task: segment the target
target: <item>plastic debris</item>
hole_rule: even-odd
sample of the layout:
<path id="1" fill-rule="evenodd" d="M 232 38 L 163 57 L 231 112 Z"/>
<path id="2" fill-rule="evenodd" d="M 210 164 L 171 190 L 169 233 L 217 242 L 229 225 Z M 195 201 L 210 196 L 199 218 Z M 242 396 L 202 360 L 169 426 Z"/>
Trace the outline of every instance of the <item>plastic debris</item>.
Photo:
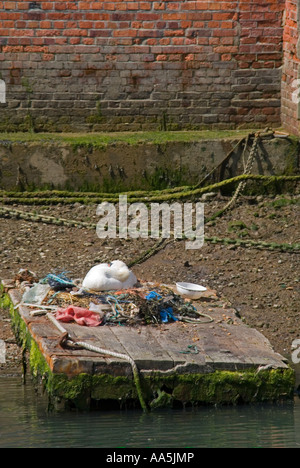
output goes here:
<path id="1" fill-rule="evenodd" d="M 86 326 L 95 327 L 101 325 L 103 318 L 97 313 L 80 307 L 72 306 L 72 305 L 65 309 L 58 309 L 56 313 L 56 319 L 66 323 L 75 321 L 77 324 Z"/>
<path id="2" fill-rule="evenodd" d="M 57 319 L 67 322 L 74 322 L 87 326 L 110 325 L 125 325 L 129 326 L 173 323 L 179 321 L 193 323 L 211 323 L 213 319 L 195 308 L 192 302 L 184 299 L 175 293 L 171 287 L 162 284 L 141 282 L 135 287 L 126 289 L 96 292 L 85 289 L 82 285 L 71 279 L 64 272 L 60 274 L 49 274 L 37 284 L 24 294 L 23 303 L 35 305 L 42 305 L 44 301 L 46 306 L 56 307 L 57 313 Z M 44 314 L 43 306 L 31 313 L 37 315 Z M 204 316 L 205 320 L 200 319 Z"/>
<path id="3" fill-rule="evenodd" d="M 189 345 L 186 350 L 182 351 L 179 352 L 182 354 L 199 354 L 199 351 L 196 345 Z"/>
<path id="4" fill-rule="evenodd" d="M 23 294 L 22 301 L 24 303 L 38 304 L 42 304 L 51 289 L 52 288 L 48 285 L 37 283 Z"/>
<path id="5" fill-rule="evenodd" d="M 162 296 L 156 292 L 152 291 L 146 296 L 146 300 L 150 301 L 155 300 L 153 301 L 158 301 L 162 304 L 161 305 L 158 309 L 159 309 L 160 318 L 162 323 L 167 323 L 171 320 L 172 321 L 178 321 L 178 319 L 174 316 L 174 312 L 172 307 L 171 306 L 167 307 L 164 307 L 164 305 L 165 301 L 164 301 Z"/>
<path id="6" fill-rule="evenodd" d="M 178 318 L 175 317 L 174 314 L 172 307 L 167 307 L 169 308 L 163 309 L 160 311 L 160 315 L 162 323 L 167 323 L 170 321 L 178 321 Z"/>
<path id="7" fill-rule="evenodd" d="M 62 274 L 48 274 L 44 280 L 42 281 L 47 281 L 48 283 L 54 291 L 59 291 L 72 288 L 76 286 L 73 281 L 66 276 L 65 272 L 60 273 Z"/>

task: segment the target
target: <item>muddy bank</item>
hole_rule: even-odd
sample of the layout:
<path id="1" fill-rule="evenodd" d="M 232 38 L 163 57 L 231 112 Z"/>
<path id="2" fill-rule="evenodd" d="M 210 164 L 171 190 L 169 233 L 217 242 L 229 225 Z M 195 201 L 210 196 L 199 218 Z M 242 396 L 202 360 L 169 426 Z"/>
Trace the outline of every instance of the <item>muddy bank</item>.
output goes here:
<path id="1" fill-rule="evenodd" d="M 178 241 L 168 245 L 165 249 L 141 265 L 137 265 L 133 268 L 136 275 L 143 280 L 173 283 L 179 280 L 199 283 L 215 289 L 229 300 L 247 324 L 258 329 L 269 339 L 275 350 L 290 360 L 292 341 L 300 338 L 300 312 L 299 308 L 300 288 L 300 253 L 292 253 L 207 243 L 199 250 L 185 250 L 185 242 Z M 84 229 L 50 225 L 21 220 L 0 218 L 1 240 L 0 263 L 0 278 L 12 278 L 22 268 L 29 268 L 41 278 L 52 272 L 66 271 L 74 278 L 82 278 L 91 266 L 97 263 L 120 258 L 129 263 L 157 241 L 149 239 L 123 240 L 125 239 L 102 240 L 97 237 L 95 232 Z M 296 194 L 273 197 L 241 197 L 233 209 L 205 227 L 205 236 L 230 237 L 280 243 L 299 243 L 300 197 Z M 10 329 L 10 320 L 6 312 L 0 310 L 0 338 L 5 340 L 7 348 L 7 363 L 0 365 L 0 373 L 8 373 L 21 372 L 21 352 Z M 68 206 L 42 206 L 34 207 L 35 212 L 97 223 L 96 205 L 85 205 L 75 204 Z M 211 200 L 205 200 L 205 211 L 208 216 L 224 206 L 228 199 L 219 195 Z M 32 212 L 33 207 L 16 206 L 17 208 Z"/>

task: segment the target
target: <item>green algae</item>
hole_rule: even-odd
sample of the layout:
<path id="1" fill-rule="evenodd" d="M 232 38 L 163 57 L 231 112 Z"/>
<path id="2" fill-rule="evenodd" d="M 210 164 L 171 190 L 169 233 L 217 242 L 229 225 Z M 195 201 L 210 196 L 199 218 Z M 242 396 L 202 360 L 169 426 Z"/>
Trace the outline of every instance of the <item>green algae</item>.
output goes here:
<path id="1" fill-rule="evenodd" d="M 144 396 L 152 409 L 163 407 L 170 407 L 174 402 L 212 405 L 237 404 L 246 403 L 273 402 L 291 399 L 293 395 L 295 382 L 293 369 L 275 369 L 258 372 L 254 369 L 241 372 L 218 370 L 209 374 L 171 375 L 164 377 L 147 376 L 142 378 L 142 387 Z M 60 398 L 73 403 L 77 408 L 84 400 L 86 408 L 91 400 L 107 400 L 123 402 L 135 400 L 138 406 L 138 395 L 133 380 L 126 377 L 116 377 L 108 374 L 98 375 L 81 374 L 70 379 L 65 375 L 52 375 L 46 386 L 48 393 L 53 397 Z M 168 391 L 162 390 L 166 387 Z"/>
<path id="2" fill-rule="evenodd" d="M 176 403 L 206 404 L 211 405 L 269 402 L 292 399 L 295 386 L 295 374 L 292 368 L 263 370 L 259 372 L 254 368 L 241 371 L 216 370 L 205 374 L 176 374 L 164 375 L 157 373 L 141 377 L 141 390 L 145 400 L 152 409 L 171 406 Z M 40 349 L 30 334 L 26 325 L 13 305 L 8 294 L 1 287 L 0 294 L 0 308 L 8 308 L 11 315 L 13 329 L 22 348 L 27 350 L 31 373 L 37 383 L 42 384 L 46 390 L 52 402 L 62 401 L 65 407 L 74 406 L 79 409 L 88 409 L 93 401 L 117 401 L 121 404 L 130 401 L 135 401 L 138 407 L 138 392 L 133 377 L 117 376 L 106 374 L 89 374 L 83 373 L 71 377 L 65 374 L 56 374 L 51 371 Z"/>
<path id="3" fill-rule="evenodd" d="M 124 144 L 135 146 L 146 143 L 157 145 L 163 145 L 172 142 L 184 142 L 189 143 L 201 140 L 208 139 L 239 138 L 247 135 L 251 130 L 237 130 L 211 131 L 207 130 L 199 131 L 168 131 L 164 132 L 156 131 L 126 132 L 115 132 L 75 133 L 41 133 L 19 132 L 0 132 L 0 138 L 1 142 L 18 142 L 24 143 L 37 142 L 44 143 L 49 142 L 66 143 L 71 145 L 74 150 L 81 148 L 85 148 L 89 150 L 94 149 L 103 149 L 110 145 Z"/>
<path id="4" fill-rule="evenodd" d="M 198 375 L 194 375 L 192 380 L 190 377 L 180 376 L 178 384 L 174 390 L 173 395 L 175 399 L 182 401 L 199 402 L 209 404 L 225 404 L 254 403 L 268 401 L 276 401 L 292 397 L 295 382 L 293 369 L 274 369 L 259 372 L 255 369 L 242 371 L 232 371 L 218 370 L 210 374 Z"/>

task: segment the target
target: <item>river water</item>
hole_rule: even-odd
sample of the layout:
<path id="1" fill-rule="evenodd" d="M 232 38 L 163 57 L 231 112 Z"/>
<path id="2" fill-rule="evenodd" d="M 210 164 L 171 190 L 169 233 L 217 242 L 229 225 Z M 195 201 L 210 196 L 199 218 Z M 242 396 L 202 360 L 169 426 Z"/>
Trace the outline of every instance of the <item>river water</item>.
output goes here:
<path id="1" fill-rule="evenodd" d="M 0 378 L 0 448 L 170 448 L 285 448 L 300 448 L 300 401 L 298 397 L 292 403 L 227 407 L 202 407 L 194 409 L 157 411 L 150 414 L 144 414 L 137 410 L 127 411 L 47 413 L 47 401 L 45 397 L 37 396 L 31 384 L 22 385 L 19 378 L 7 378 Z"/>

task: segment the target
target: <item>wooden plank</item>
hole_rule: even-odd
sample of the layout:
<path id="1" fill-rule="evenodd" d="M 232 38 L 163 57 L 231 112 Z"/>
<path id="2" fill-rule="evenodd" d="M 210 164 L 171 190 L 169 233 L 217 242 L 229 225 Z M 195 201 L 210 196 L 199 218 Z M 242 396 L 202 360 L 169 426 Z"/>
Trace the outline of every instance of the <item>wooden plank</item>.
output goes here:
<path id="1" fill-rule="evenodd" d="M 31 323 L 29 327 L 30 333 L 46 360 L 50 368 L 53 373 L 71 375 L 77 375 L 81 373 L 92 373 L 95 357 L 91 352 L 80 350 L 75 350 L 65 349 L 59 345 L 59 341 L 62 333 L 54 327 L 55 326 L 43 318 L 43 322 L 39 322 Z"/>
<path id="2" fill-rule="evenodd" d="M 249 357 L 239 349 L 232 337 L 222 323 L 221 325 L 216 324 L 210 328 L 209 333 L 203 333 L 199 330 L 200 339 L 206 357 L 206 361 L 215 369 L 240 370 L 253 366 L 253 363 Z M 234 325 L 230 325 L 230 331 L 233 327 L 237 327 Z M 241 334 L 242 332 L 242 328 L 238 327 Z"/>
<path id="3" fill-rule="evenodd" d="M 136 363 L 140 369 L 162 371 L 174 368 L 174 361 L 165 348 L 164 349 L 151 333 L 151 326 L 137 327 L 120 327 L 111 327 L 112 332 L 118 341 L 122 344 L 126 351 Z"/>
<path id="4" fill-rule="evenodd" d="M 11 289 L 10 291 L 9 289 L 9 295 L 12 302 L 14 306 L 21 302 L 22 296 L 22 295 L 19 290 L 15 289 Z"/>
<path id="5" fill-rule="evenodd" d="M 112 330 L 114 328 L 109 326 L 93 327 L 85 327 L 75 324 L 70 324 L 66 328 L 71 336 L 77 341 L 84 341 L 97 347 L 102 348 L 121 354 L 128 354 L 125 348 L 115 336 Z M 109 354 L 104 355 L 93 353 L 95 362 L 93 372 L 94 374 L 107 373 L 117 376 L 123 375 L 130 376 L 132 373 L 132 368 L 130 364 L 122 358 L 110 356 Z"/>
<path id="6" fill-rule="evenodd" d="M 150 332 L 156 339 L 164 349 L 168 351 L 174 362 L 174 366 L 177 373 L 199 372 L 197 373 L 205 372 L 209 372 L 210 368 L 206 365 L 204 353 L 198 342 L 193 342 L 193 328 L 186 326 L 182 323 L 174 323 L 164 327 L 157 328 L 151 327 Z M 198 354 L 194 354 L 193 350 L 188 348 L 188 346 L 196 346 L 199 352 Z"/>
<path id="7" fill-rule="evenodd" d="M 11 279 L 3 279 L 1 282 L 6 291 L 7 291 L 11 289 L 15 289 L 15 282 Z"/>
<path id="8" fill-rule="evenodd" d="M 126 350 L 122 344 L 118 341 L 113 333 L 112 328 L 108 326 L 90 327 L 81 326 L 77 324 L 73 323 L 68 325 L 66 328 L 72 338 L 76 341 L 82 341 L 87 342 L 95 346 L 113 351 L 122 354 L 126 354 Z"/>
<path id="9" fill-rule="evenodd" d="M 240 370 L 250 367 L 257 367 L 267 365 L 283 368 L 287 367 L 282 356 L 274 352 L 269 341 L 260 332 L 246 326 L 236 315 L 235 310 L 227 308 L 215 295 L 215 291 L 208 291 L 207 296 L 194 303 L 199 311 L 210 315 L 214 318 L 214 323 L 190 324 L 179 322 L 156 326 L 152 325 L 135 327 L 121 326 L 84 327 L 74 323 L 61 323 L 75 341 L 82 341 L 124 355 L 129 355 L 136 363 L 143 373 L 160 372 L 164 375 L 172 373 L 203 373 L 212 372 L 217 369 L 228 370 Z M 53 372 L 75 375 L 79 373 L 120 375 L 132 377 L 131 364 L 122 358 L 103 355 L 83 349 L 63 349 L 59 343 L 61 332 L 45 317 L 31 317 L 31 308 L 21 305 L 18 310 L 28 329 L 41 350 Z M 18 289 L 8 289 L 11 299 L 15 305 L 21 301 L 22 295 Z M 7 279 L 5 284 L 10 288 L 13 283 Z M 193 345 L 197 347 L 197 354 L 194 353 Z"/>
<path id="10" fill-rule="evenodd" d="M 271 365 L 275 367 L 284 368 L 288 367 L 284 362 L 284 358 L 279 354 L 274 351 L 268 339 L 255 329 L 246 326 L 240 327 L 236 327 L 224 324 L 224 327 L 230 335 L 232 339 L 235 343 L 238 349 L 240 354 L 244 354 L 252 362 L 254 367 L 260 366 Z"/>

